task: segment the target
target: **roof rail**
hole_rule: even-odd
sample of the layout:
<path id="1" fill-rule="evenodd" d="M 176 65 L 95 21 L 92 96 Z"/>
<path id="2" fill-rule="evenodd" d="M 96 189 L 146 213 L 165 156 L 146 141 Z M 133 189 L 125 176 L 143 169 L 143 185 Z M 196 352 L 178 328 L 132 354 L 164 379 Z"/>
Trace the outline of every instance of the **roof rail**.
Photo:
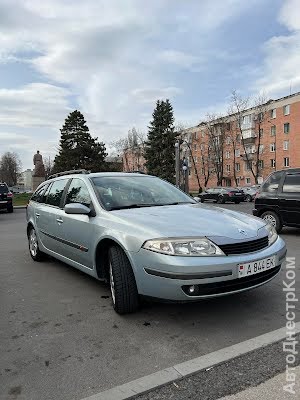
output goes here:
<path id="1" fill-rule="evenodd" d="M 58 177 L 66 175 L 77 174 L 89 174 L 90 172 L 90 171 L 83 169 L 79 169 L 77 170 L 71 170 L 65 171 L 50 175 L 47 179 L 47 180 Z"/>
<path id="2" fill-rule="evenodd" d="M 146 174 L 148 173 L 138 170 L 135 170 L 131 171 L 125 171 L 128 173 L 135 173 L 142 174 Z"/>

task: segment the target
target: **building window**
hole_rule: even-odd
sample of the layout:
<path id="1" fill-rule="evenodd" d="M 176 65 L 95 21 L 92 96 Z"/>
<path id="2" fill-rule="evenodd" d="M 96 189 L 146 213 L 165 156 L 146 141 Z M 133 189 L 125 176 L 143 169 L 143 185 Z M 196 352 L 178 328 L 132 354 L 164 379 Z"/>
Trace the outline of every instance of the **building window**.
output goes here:
<path id="1" fill-rule="evenodd" d="M 196 152 L 197 148 L 197 144 L 194 144 L 194 149 Z"/>
<path id="2" fill-rule="evenodd" d="M 236 137 L 236 142 L 240 144 L 241 142 L 241 135 L 238 134 Z"/>
<path id="3" fill-rule="evenodd" d="M 274 168 L 276 167 L 276 164 L 275 159 L 271 159 L 270 161 L 271 163 L 271 167 Z"/>
<path id="4" fill-rule="evenodd" d="M 226 125 L 226 129 L 229 131 L 231 128 L 230 122 L 229 121 Z"/>
<path id="5" fill-rule="evenodd" d="M 197 175 L 197 169 L 194 169 L 194 175 Z"/>
<path id="6" fill-rule="evenodd" d="M 226 159 L 230 159 L 230 151 L 226 151 L 225 156 Z"/>
<path id="7" fill-rule="evenodd" d="M 264 149 L 264 145 L 262 144 L 260 144 L 259 147 L 259 154 L 262 154 Z"/>
<path id="8" fill-rule="evenodd" d="M 202 138 L 206 137 L 205 136 L 205 132 L 203 130 L 201 133 Z"/>
<path id="9" fill-rule="evenodd" d="M 276 134 L 276 126 L 274 125 L 272 126 L 271 127 L 271 136 L 275 136 Z"/>
<path id="10" fill-rule="evenodd" d="M 226 139 L 226 143 L 228 146 L 231 142 L 231 138 L 228 136 Z"/>
<path id="11" fill-rule="evenodd" d="M 260 128 L 259 131 L 259 135 L 262 139 L 263 135 L 263 128 Z"/>
<path id="12" fill-rule="evenodd" d="M 285 115 L 289 115 L 290 113 L 290 105 L 289 104 L 284 106 L 283 107 L 283 114 Z"/>
<path id="13" fill-rule="evenodd" d="M 245 170 L 249 171 L 250 169 L 251 171 L 252 166 L 252 162 L 251 161 L 247 161 L 246 163 L 245 161 Z"/>
<path id="14" fill-rule="evenodd" d="M 194 132 L 194 140 L 197 140 L 197 132 Z"/>
<path id="15" fill-rule="evenodd" d="M 236 149 L 235 152 L 235 156 L 238 157 L 240 156 L 240 149 Z"/>
<path id="16" fill-rule="evenodd" d="M 200 145 L 200 149 L 203 150 L 205 149 L 205 145 L 203 143 Z"/>
<path id="17" fill-rule="evenodd" d="M 284 123 L 284 133 L 286 134 L 290 132 L 290 124 L 288 123 Z"/>
<path id="18" fill-rule="evenodd" d="M 235 166 L 236 171 L 239 172 L 240 170 L 240 163 L 236 163 Z"/>
<path id="19" fill-rule="evenodd" d="M 240 178 L 236 178 L 236 183 L 238 187 L 240 183 Z"/>
<path id="20" fill-rule="evenodd" d="M 251 178 L 247 177 L 246 180 L 246 184 L 250 184 L 251 182 Z"/>
<path id="21" fill-rule="evenodd" d="M 284 141 L 283 144 L 283 148 L 284 150 L 288 150 L 289 148 L 289 141 L 287 140 L 288 141 Z"/>
<path id="22" fill-rule="evenodd" d="M 284 167 L 289 167 L 289 157 L 285 157 L 284 160 Z"/>
<path id="23" fill-rule="evenodd" d="M 271 143 L 270 146 L 270 152 L 275 152 L 276 148 L 276 147 L 275 143 Z"/>
<path id="24" fill-rule="evenodd" d="M 270 117 L 272 118 L 276 118 L 276 109 L 272 109 L 271 111 L 270 109 Z"/>
<path id="25" fill-rule="evenodd" d="M 230 166 L 231 168 L 230 164 L 227 164 L 226 167 L 226 171 L 229 172 L 230 172 L 230 168 L 231 170 Z"/>
<path id="26" fill-rule="evenodd" d="M 263 169 L 264 167 L 264 161 L 263 160 L 259 160 L 258 163 L 258 165 L 259 169 Z"/>

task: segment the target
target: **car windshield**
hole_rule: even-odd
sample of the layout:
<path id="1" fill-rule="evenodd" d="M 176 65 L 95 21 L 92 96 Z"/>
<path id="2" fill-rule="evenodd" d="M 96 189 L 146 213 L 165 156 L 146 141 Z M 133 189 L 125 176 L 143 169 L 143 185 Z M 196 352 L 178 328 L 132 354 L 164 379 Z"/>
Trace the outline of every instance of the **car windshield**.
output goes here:
<path id="1" fill-rule="evenodd" d="M 146 207 L 183 204 L 186 203 L 198 203 L 190 197 L 165 181 L 155 177 L 145 176 L 129 176 L 106 176 L 91 178 L 94 184 L 102 204 L 107 210 L 113 210 L 129 208 Z"/>

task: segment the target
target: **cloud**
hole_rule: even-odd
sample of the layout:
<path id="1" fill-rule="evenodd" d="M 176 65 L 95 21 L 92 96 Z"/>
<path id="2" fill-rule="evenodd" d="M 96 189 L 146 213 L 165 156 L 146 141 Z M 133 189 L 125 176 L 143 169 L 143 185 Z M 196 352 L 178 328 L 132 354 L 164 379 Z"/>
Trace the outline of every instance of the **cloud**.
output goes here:
<path id="1" fill-rule="evenodd" d="M 201 61 L 200 57 L 195 56 L 184 52 L 183 51 L 173 50 L 163 50 L 158 56 L 158 58 L 162 61 L 180 66 L 181 67 L 189 69 L 190 68 L 196 64 L 199 64 Z"/>
<path id="2" fill-rule="evenodd" d="M 291 32 L 284 36 L 274 36 L 264 44 L 263 51 L 265 56 L 261 71 L 261 75 L 254 86 L 258 89 L 263 89 L 271 95 L 278 96 L 288 94 L 291 88 L 293 92 L 300 91 L 300 4 L 299 0 L 286 0 L 280 11 L 278 19 Z"/>
<path id="3" fill-rule="evenodd" d="M 164 88 L 148 88 L 144 89 L 140 88 L 139 89 L 135 89 L 131 92 L 132 96 L 138 100 L 139 102 L 146 103 L 154 104 L 156 100 L 170 98 L 182 93 L 182 89 L 181 89 L 177 87 L 168 87 Z"/>

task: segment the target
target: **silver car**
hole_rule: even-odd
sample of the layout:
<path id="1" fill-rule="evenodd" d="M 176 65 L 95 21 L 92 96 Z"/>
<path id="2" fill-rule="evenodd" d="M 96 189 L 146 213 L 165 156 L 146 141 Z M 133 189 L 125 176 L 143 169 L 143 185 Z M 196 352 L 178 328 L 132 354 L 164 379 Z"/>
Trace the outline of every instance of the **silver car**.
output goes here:
<path id="1" fill-rule="evenodd" d="M 172 185 L 156 177 L 134 173 L 89 173 L 84 170 L 58 174 L 40 185 L 33 195 L 27 207 L 27 231 L 30 254 L 35 261 L 41 261 L 46 255 L 50 255 L 101 280 L 109 282 L 114 309 L 121 314 L 138 310 L 140 296 L 165 300 L 188 301 L 240 292 L 257 287 L 269 281 L 278 274 L 286 254 L 286 246 L 273 227 L 260 219 L 241 213 L 198 203 L 190 197 Z"/>

